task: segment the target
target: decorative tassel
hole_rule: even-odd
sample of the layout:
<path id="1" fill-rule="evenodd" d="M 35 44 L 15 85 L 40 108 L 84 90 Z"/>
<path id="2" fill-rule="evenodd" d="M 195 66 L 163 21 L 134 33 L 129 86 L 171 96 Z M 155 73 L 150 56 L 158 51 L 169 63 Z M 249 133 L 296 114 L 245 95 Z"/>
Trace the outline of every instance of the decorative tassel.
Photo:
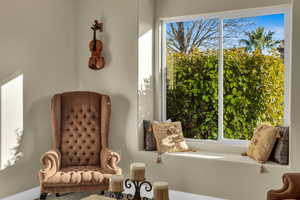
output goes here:
<path id="1" fill-rule="evenodd" d="M 260 173 L 266 173 L 267 171 L 267 169 L 263 166 L 265 165 L 261 165 L 260 168 Z"/>
<path id="2" fill-rule="evenodd" d="M 157 157 L 157 161 L 155 162 L 159 164 L 162 163 L 162 153 L 158 152 Z"/>
<path id="3" fill-rule="evenodd" d="M 241 152 L 241 156 L 247 156 L 247 152 L 243 152 L 242 154 Z"/>

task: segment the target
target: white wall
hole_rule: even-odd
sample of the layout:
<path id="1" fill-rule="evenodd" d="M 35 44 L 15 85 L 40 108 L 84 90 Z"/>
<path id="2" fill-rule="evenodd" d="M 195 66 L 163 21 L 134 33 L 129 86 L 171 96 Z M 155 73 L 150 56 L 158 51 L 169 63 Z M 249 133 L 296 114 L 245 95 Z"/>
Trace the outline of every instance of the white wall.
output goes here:
<path id="1" fill-rule="evenodd" d="M 0 118 L 1 122 L 1 128 L 0 139 L 1 141 L 0 146 L 1 150 L 0 161 L 0 171 L 8 166 L 6 165 L 13 165 L 20 155 L 21 157 L 23 153 L 17 151 L 19 144 L 18 137 L 22 137 L 23 129 L 23 75 L 21 74 L 2 85 L 0 90 L 1 94 L 1 114 Z"/>
<path id="2" fill-rule="evenodd" d="M 211 13 L 227 11 L 233 10 L 253 8 L 260 7 L 264 7 L 284 4 L 288 4 L 292 2 L 292 0 L 263 0 L 265 1 L 257 0 L 248 1 L 242 0 L 243 1 L 235 0 L 225 0 L 221 1 L 217 0 L 188 0 L 184 1 L 178 0 L 158 0 L 156 7 L 156 18 L 166 18 L 182 16 L 189 15 L 194 15 L 207 13 Z"/>
<path id="3" fill-rule="evenodd" d="M 139 145 L 139 149 L 143 149 L 143 137 L 139 137 L 143 134 L 143 120 L 147 119 L 148 120 L 154 119 L 154 89 L 155 91 L 154 84 L 155 80 L 154 59 L 155 47 L 154 49 L 155 42 L 154 38 L 155 34 L 155 18 L 154 14 L 155 10 L 155 0 L 140 0 L 138 10 L 138 123 Z"/>
<path id="4" fill-rule="evenodd" d="M 18 73 L 23 73 L 24 83 L 24 135 L 21 148 L 25 156 L 14 166 L 0 172 L 0 198 L 35 187 L 39 184 L 38 179 L 38 172 L 41 167 L 40 160 L 41 154 L 50 149 L 51 143 L 50 113 L 49 110 L 50 97 L 57 92 L 76 89 L 75 69 L 75 50 L 74 37 L 75 23 L 74 0 L 50 0 L 46 1 L 36 0 L 28 0 L 24 1 L 14 0 L 0 0 L 0 82 L 7 81 L 7 78 Z"/>
<path id="5" fill-rule="evenodd" d="M 112 113 L 110 137 L 109 140 L 113 149 L 121 152 L 123 167 L 128 166 L 132 157 L 131 153 L 136 152 L 138 148 L 137 125 L 137 97 L 138 71 L 137 67 L 138 23 L 138 0 L 124 0 L 120 1 L 104 0 L 77 0 L 77 25 L 76 29 L 77 35 L 77 57 L 76 62 L 78 69 L 79 90 L 89 90 L 98 92 L 109 95 L 112 101 Z M 88 43 L 92 38 L 92 34 L 89 28 L 95 19 L 103 20 L 104 24 L 104 32 L 98 35 L 103 42 L 104 46 L 104 50 L 103 54 L 106 60 L 106 65 L 104 69 L 100 71 L 92 71 L 87 67 L 88 59 L 90 55 L 88 48 Z"/>
<path id="6" fill-rule="evenodd" d="M 300 46 L 300 42 L 299 38 L 300 34 L 300 0 L 293 0 L 293 27 L 292 36 L 292 61 L 291 78 L 292 76 L 291 83 L 291 132 L 292 136 L 291 143 L 291 155 L 290 159 L 292 162 L 293 171 L 294 170 L 300 171 L 300 159 L 299 155 L 300 149 L 299 145 L 300 139 L 299 131 L 300 129 L 300 109 L 299 105 L 300 99 L 300 90 L 299 86 L 300 82 L 299 78 L 300 72 L 300 59 L 299 54 Z"/>

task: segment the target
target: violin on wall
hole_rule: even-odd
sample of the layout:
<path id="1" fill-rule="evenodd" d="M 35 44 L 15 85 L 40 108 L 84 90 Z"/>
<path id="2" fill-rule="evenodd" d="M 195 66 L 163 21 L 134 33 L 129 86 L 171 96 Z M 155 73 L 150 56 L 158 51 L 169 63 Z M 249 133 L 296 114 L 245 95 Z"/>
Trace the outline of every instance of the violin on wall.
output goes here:
<path id="1" fill-rule="evenodd" d="M 98 40 L 97 39 L 96 35 L 96 31 L 103 32 L 103 23 L 99 23 L 96 19 L 95 21 L 91 28 L 93 31 L 93 39 L 89 44 L 89 48 L 91 52 L 91 57 L 89 58 L 89 62 L 88 64 L 90 69 L 95 70 L 99 70 L 105 67 L 105 62 L 104 58 L 101 54 L 103 49 L 103 45 L 102 41 Z"/>

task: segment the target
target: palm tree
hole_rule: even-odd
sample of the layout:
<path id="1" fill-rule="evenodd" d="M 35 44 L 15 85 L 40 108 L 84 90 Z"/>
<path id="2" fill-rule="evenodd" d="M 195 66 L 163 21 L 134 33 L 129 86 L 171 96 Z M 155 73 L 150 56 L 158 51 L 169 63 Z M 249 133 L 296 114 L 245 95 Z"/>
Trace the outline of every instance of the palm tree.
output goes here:
<path id="1" fill-rule="evenodd" d="M 261 52 L 264 50 L 276 47 L 281 42 L 278 40 L 274 40 L 273 37 L 275 33 L 275 32 L 270 31 L 267 33 L 265 33 L 265 31 L 264 27 L 259 27 L 255 30 L 250 32 L 245 32 L 245 35 L 249 38 L 245 39 L 241 39 L 240 42 L 240 44 L 246 45 L 245 46 L 246 51 L 250 52 L 255 50 L 259 50 Z"/>

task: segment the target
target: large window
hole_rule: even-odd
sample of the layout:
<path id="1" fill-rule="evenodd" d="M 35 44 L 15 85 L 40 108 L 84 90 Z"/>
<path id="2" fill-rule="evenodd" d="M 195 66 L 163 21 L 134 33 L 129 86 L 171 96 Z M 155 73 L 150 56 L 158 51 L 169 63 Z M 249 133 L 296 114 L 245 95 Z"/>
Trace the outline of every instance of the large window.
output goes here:
<path id="1" fill-rule="evenodd" d="M 242 11 L 225 14 L 163 21 L 162 26 L 162 84 L 162 98 L 163 118 L 182 122 L 183 130 L 185 138 L 218 140 L 222 141 L 243 141 L 251 139 L 255 127 L 261 123 L 269 123 L 273 125 L 288 125 L 288 101 L 289 47 L 289 10 L 284 8 L 276 9 L 268 9 L 264 8 L 250 11 Z"/>

